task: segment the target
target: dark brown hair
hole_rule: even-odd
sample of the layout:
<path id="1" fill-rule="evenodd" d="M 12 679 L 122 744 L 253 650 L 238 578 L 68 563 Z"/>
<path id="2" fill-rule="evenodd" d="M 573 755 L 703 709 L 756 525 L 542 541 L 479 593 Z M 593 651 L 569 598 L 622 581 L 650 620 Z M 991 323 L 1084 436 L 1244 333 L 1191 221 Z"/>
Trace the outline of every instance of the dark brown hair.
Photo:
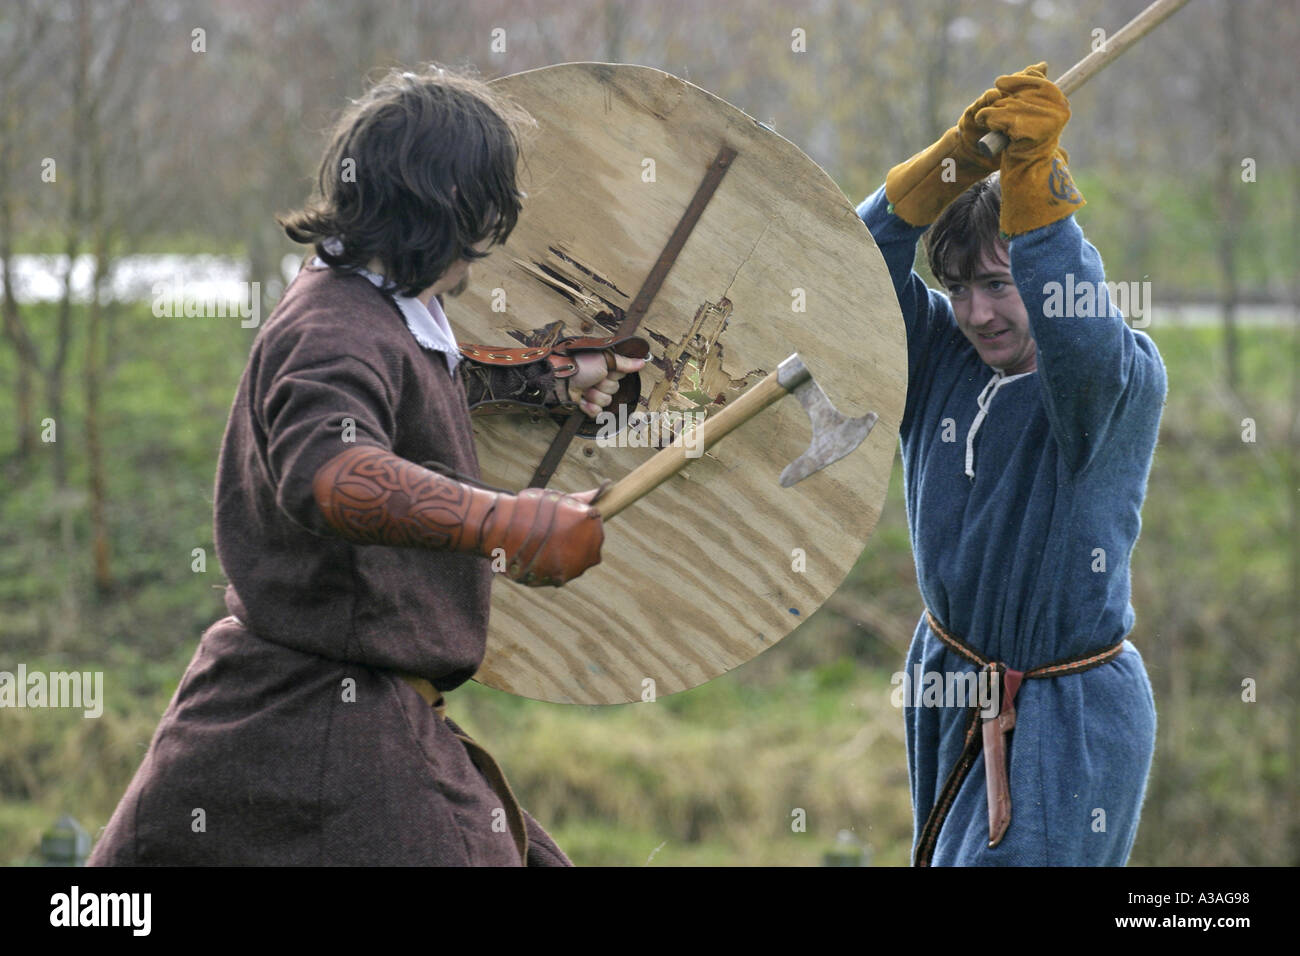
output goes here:
<path id="1" fill-rule="evenodd" d="M 996 173 L 972 186 L 947 206 L 923 237 L 929 267 L 935 278 L 942 283 L 950 279 L 970 280 L 976 273 L 983 249 L 1006 243 L 1000 236 L 999 226 L 1001 197 L 999 177 Z"/>
<path id="2" fill-rule="evenodd" d="M 412 297 L 434 284 L 457 260 L 486 256 L 470 247 L 487 238 L 503 244 L 516 224 L 523 197 L 516 184 L 520 132 L 535 123 L 529 115 L 472 74 L 430 65 L 417 73 L 391 70 L 346 109 L 333 128 L 319 168 L 316 191 L 303 209 L 276 218 L 295 242 L 312 243 L 320 259 L 341 272 L 354 272 L 376 259 L 384 265 L 388 289 Z M 341 241 L 342 250 L 324 248 L 331 238 Z"/>

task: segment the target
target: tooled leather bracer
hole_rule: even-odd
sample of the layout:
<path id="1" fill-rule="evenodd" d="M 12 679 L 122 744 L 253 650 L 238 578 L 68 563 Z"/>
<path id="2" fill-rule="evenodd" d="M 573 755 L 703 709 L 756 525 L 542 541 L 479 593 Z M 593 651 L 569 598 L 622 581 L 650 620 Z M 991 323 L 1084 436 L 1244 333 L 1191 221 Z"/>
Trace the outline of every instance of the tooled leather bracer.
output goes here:
<path id="1" fill-rule="evenodd" d="M 529 489 L 514 495 L 474 487 L 424 468 L 376 446 L 366 445 L 348 449 L 321 466 L 313 481 L 313 494 L 328 525 L 345 539 L 358 543 L 477 553 L 488 558 L 504 557 L 507 576 L 528 585 L 561 585 L 599 562 L 604 529 L 598 512 L 575 499 L 557 492 Z"/>

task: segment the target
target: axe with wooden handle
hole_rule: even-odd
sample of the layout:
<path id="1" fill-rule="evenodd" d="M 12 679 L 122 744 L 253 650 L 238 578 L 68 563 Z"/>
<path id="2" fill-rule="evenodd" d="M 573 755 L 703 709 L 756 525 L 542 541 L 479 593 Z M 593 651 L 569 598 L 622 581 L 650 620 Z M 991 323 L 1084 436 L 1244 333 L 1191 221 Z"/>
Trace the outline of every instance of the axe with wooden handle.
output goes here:
<path id="1" fill-rule="evenodd" d="M 861 444 L 878 419 L 874 412 L 858 418 L 849 418 L 836 409 L 796 352 L 782 362 L 778 368 L 718 414 L 709 417 L 690 434 L 685 430 L 670 444 L 607 490 L 591 505 L 607 520 L 638 500 L 686 466 L 691 458 L 712 447 L 726 435 L 787 394 L 794 393 L 810 416 L 813 434 L 808 450 L 785 468 L 780 477 L 780 485 L 788 487 L 853 451 Z M 693 448 L 685 446 L 689 434 Z"/>
<path id="2" fill-rule="evenodd" d="M 1068 97 L 1089 79 L 1185 4 L 1188 0 L 1156 0 L 1118 31 L 1103 42 L 1100 46 L 1053 82 Z M 997 156 L 1010 142 L 1002 132 L 992 131 L 979 140 L 979 151 L 989 158 Z"/>

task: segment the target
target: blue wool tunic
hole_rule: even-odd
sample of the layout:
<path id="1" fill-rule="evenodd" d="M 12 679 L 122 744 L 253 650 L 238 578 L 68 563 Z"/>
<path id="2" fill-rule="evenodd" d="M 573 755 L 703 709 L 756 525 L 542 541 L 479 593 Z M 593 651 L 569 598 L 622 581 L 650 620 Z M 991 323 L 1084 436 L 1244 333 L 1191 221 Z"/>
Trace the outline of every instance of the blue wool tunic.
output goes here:
<path id="1" fill-rule="evenodd" d="M 986 657 L 1020 671 L 1099 650 L 1123 641 L 1136 620 L 1130 601 L 1130 565 L 1167 386 L 1164 366 L 1151 338 L 1130 328 L 1106 297 L 1098 310 L 1061 311 L 1050 299 L 1053 281 L 1074 292 L 1105 280 L 1101 259 L 1072 217 L 1017 237 L 1010 243 L 1010 267 L 1037 346 L 1037 371 L 999 381 L 958 327 L 947 296 L 927 288 L 912 266 L 922 232 L 890 213 L 883 186 L 858 207 L 891 272 L 907 329 L 909 381 L 901 435 L 907 513 L 921 596 L 942 626 Z M 1015 700 L 1018 722 L 1008 738 L 1008 774 L 1012 806 L 1011 826 L 998 847 L 990 850 L 983 753 L 974 763 L 938 835 L 932 865 L 1123 865 L 1134 842 L 1154 747 L 1156 716 L 1150 684 L 1138 650 L 1126 639 L 1124 654 L 1083 674 L 1024 681 Z M 903 702 L 915 842 L 961 751 L 969 710 L 955 706 L 927 706 L 916 688 Z M 978 668 L 940 642 L 921 615 L 905 665 L 909 676 L 972 672 Z M 969 437 L 974 477 L 967 475 Z"/>

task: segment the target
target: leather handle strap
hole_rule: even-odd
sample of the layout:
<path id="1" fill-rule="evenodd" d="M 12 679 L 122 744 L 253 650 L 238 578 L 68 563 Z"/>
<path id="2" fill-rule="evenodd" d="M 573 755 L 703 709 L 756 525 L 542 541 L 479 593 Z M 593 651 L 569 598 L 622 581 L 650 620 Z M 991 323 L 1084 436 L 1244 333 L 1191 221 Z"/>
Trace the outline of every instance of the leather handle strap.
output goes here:
<path id="1" fill-rule="evenodd" d="M 553 351 L 566 355 L 576 351 L 585 351 L 594 350 L 605 351 L 610 350 L 630 358 L 646 358 L 649 354 L 649 343 L 644 339 L 630 334 L 624 335 L 614 335 L 598 337 L 589 336 L 565 338 L 556 343 Z"/>
<path id="2" fill-rule="evenodd" d="M 503 348 L 465 343 L 459 345 L 462 357 L 484 365 L 512 367 L 548 359 L 557 377 L 568 377 L 576 371 L 576 364 L 563 360 L 574 352 L 591 350 L 612 351 L 631 358 L 646 358 L 649 354 L 649 343 L 644 339 L 631 335 L 615 335 L 601 337 L 589 336 L 565 338 L 549 347 L 533 347 Z M 614 363 L 611 357 L 608 367 L 613 371 Z"/>
<path id="3" fill-rule="evenodd" d="M 563 339 L 550 346 L 531 348 L 495 348 L 469 344 L 461 346 L 467 397 L 473 415 L 529 414 L 536 423 L 546 415 L 569 428 L 567 420 L 572 420 L 572 434 L 592 438 L 599 434 L 603 426 L 589 418 L 571 401 L 557 401 L 555 385 L 578 374 L 577 354 L 590 351 L 604 352 L 608 372 L 614 372 L 618 366 L 614 355 L 645 359 L 650 355 L 650 343 L 639 337 L 618 334 L 602 337 L 586 336 Z M 627 373 L 622 376 L 606 410 L 615 416 L 616 421 L 626 421 L 639 403 L 642 383 L 640 373 Z M 554 444 L 528 484 L 540 488 L 546 484 L 567 447 L 566 443 Z"/>
<path id="4" fill-rule="evenodd" d="M 585 415 L 580 409 L 574 408 L 562 421 L 561 428 L 531 476 L 528 488 L 545 488 L 575 436 L 594 437 L 601 427 Z M 616 334 L 608 337 L 588 337 L 565 340 L 557 345 L 557 351 L 563 346 L 568 352 L 589 349 L 610 350 L 617 354 L 632 358 L 648 358 L 650 354 L 649 342 L 631 334 Z M 630 413 L 641 396 L 641 381 L 639 373 L 629 373 L 620 380 L 618 389 L 612 397 L 608 410 L 614 410 L 627 405 Z"/>

